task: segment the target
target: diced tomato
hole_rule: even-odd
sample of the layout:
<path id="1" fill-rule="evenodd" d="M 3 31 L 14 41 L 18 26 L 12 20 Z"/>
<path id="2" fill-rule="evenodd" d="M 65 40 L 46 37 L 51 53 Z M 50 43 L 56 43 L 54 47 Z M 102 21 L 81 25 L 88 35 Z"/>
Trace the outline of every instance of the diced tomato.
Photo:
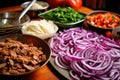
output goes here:
<path id="1" fill-rule="evenodd" d="M 107 12 L 109 13 L 103 13 L 102 15 L 102 13 L 91 15 L 93 16 L 89 16 L 89 18 L 87 18 L 88 21 L 93 22 L 95 23 L 93 24 L 97 27 L 106 28 L 113 28 L 117 26 L 120 26 L 120 19 L 117 15 Z M 91 18 L 90 19 L 90 17 L 91 17 Z"/>
<path id="2" fill-rule="evenodd" d="M 105 25 L 103 25 L 104 30 L 106 28 L 108 27 Z"/>
<path id="3" fill-rule="evenodd" d="M 112 38 L 112 32 L 108 31 L 104 34 L 108 37 L 111 38 Z"/>
<path id="4" fill-rule="evenodd" d="M 99 19 L 103 18 L 102 15 L 103 14 L 98 14 L 97 17 L 97 19 Z"/>

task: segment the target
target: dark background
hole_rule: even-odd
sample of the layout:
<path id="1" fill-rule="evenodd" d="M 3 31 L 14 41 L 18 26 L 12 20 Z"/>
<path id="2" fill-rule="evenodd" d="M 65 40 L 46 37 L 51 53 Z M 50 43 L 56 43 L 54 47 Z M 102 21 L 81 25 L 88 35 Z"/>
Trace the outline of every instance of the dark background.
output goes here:
<path id="1" fill-rule="evenodd" d="M 109 10 L 120 14 L 120 0 L 106 0 L 106 2 L 105 6 L 106 4 L 105 9 L 108 10 Z"/>
<path id="2" fill-rule="evenodd" d="M 19 5 L 23 2 L 28 1 L 26 0 L 0 0 L 0 8 L 7 7 L 15 5 Z"/>
<path id="3" fill-rule="evenodd" d="M 101 9 L 111 11 L 118 13 L 120 13 L 120 0 L 83 0 L 83 6 L 89 7 L 90 8 L 94 10 L 99 9 Z M 30 0 L 0 0 L 0 8 L 7 7 L 11 6 L 20 5 L 24 2 L 27 1 L 32 1 Z M 47 1 L 45 0 L 36 0 L 39 1 Z M 103 1 L 103 3 L 101 3 L 98 1 Z M 97 7 L 100 5 L 102 7 Z"/>

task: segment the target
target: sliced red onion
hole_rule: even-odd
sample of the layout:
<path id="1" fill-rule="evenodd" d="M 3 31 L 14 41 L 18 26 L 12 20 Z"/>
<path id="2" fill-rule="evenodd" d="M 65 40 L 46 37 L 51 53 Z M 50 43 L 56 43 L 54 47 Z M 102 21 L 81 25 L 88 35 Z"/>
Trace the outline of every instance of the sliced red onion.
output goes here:
<path id="1" fill-rule="evenodd" d="M 55 61 L 56 65 L 60 67 L 60 68 L 67 69 L 70 67 L 66 65 L 65 65 L 58 56 L 56 58 L 55 56 Z"/>
<path id="2" fill-rule="evenodd" d="M 118 80 L 118 79 L 120 75 L 120 73 L 118 69 L 113 69 L 109 72 L 111 72 L 110 75 L 111 80 Z"/>
<path id="3" fill-rule="evenodd" d="M 70 28 L 72 29 L 65 30 L 60 32 L 53 37 L 50 42 L 50 46 L 53 53 L 54 54 L 52 54 L 55 59 L 55 63 L 58 64 L 56 65 L 62 68 L 67 69 L 70 71 L 70 74 L 74 80 L 79 80 L 81 76 L 82 77 L 89 78 L 92 80 L 119 80 L 120 78 L 120 44 L 116 42 L 115 41 L 105 37 L 103 35 L 99 35 L 95 32 L 88 31 L 84 29 L 80 28 Z"/>
<path id="4" fill-rule="evenodd" d="M 74 74 L 72 70 L 68 71 L 71 73 L 69 73 L 71 77 L 75 80 L 80 80 L 79 76 L 76 74 Z"/>

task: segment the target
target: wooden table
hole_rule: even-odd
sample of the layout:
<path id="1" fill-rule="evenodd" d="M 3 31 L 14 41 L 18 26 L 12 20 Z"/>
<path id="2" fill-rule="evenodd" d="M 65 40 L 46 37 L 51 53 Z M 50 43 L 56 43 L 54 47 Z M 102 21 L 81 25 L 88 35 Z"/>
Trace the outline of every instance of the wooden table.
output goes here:
<path id="1" fill-rule="evenodd" d="M 13 76 L 12 78 L 10 77 L 3 77 L 1 78 L 1 77 L 0 76 L 0 80 L 3 80 L 2 78 L 5 80 L 9 80 L 7 79 L 11 80 L 9 79 L 14 80 L 67 80 L 55 70 L 49 62 L 48 64 L 43 67 L 43 68 L 38 70 L 35 72 L 28 75 L 18 77 L 13 79 Z M 9 12 L 18 11 L 22 11 L 22 8 L 19 6 L 11 6 L 13 7 L 0 8 L 0 12 Z M 83 13 L 87 14 L 93 10 L 90 9 L 85 7 L 81 7 L 79 11 L 83 12 Z"/>

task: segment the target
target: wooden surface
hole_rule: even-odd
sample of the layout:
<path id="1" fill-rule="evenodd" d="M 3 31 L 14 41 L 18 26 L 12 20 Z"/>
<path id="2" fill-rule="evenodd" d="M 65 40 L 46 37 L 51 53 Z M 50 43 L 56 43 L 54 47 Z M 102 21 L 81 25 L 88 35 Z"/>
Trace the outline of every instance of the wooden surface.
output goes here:
<path id="1" fill-rule="evenodd" d="M 83 5 L 90 8 L 94 10 L 100 9 L 104 9 L 105 8 L 104 4 L 105 6 L 106 0 L 83 0 Z"/>
<path id="2" fill-rule="evenodd" d="M 22 7 L 18 6 L 11 6 L 13 7 L 0 8 L 0 12 L 9 12 L 18 11 L 22 11 L 23 10 Z M 93 10 L 86 7 L 81 7 L 79 11 L 80 11 L 86 14 L 92 11 Z"/>
<path id="3" fill-rule="evenodd" d="M 17 80 L 21 79 L 19 80 L 65 80 L 65 78 L 58 73 L 52 66 L 49 62 L 47 65 L 46 65 L 42 68 L 31 74 L 23 76 L 16 78 L 16 80 Z M 22 8 L 19 6 L 12 6 L 14 7 L 0 8 L 0 12 L 9 12 L 18 11 L 22 11 Z M 83 13 L 87 14 L 93 10 L 90 9 L 85 7 L 81 7 L 79 11 L 83 12 Z M 2 78 L 3 77 L 4 79 L 5 80 L 8 80 L 8 77 L 7 79 L 4 77 L 2 75 L 2 77 L 0 77 L 0 80 L 3 80 Z M 11 80 L 15 80 L 15 79 L 12 78 Z M 11 76 L 9 79 L 10 80 Z"/>

